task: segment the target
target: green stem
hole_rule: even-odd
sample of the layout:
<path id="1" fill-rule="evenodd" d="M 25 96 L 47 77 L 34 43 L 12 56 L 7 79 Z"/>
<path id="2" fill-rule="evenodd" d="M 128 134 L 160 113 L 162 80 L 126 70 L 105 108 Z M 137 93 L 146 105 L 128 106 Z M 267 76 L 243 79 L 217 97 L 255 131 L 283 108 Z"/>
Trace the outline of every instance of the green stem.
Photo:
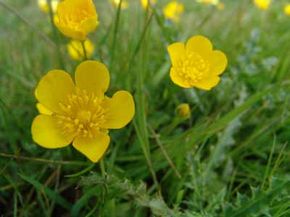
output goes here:
<path id="1" fill-rule="evenodd" d="M 56 28 L 54 24 L 54 14 L 52 10 L 51 0 L 48 1 L 49 9 L 49 13 L 51 26 L 53 34 L 54 41 L 56 42 L 57 46 L 57 58 L 59 62 L 60 67 L 63 68 L 64 68 L 64 64 L 61 52 L 61 46 L 60 35 L 58 33 Z"/>
<path id="2" fill-rule="evenodd" d="M 85 41 L 81 41 L 81 43 L 83 51 L 84 56 L 84 60 L 88 60 L 87 52 L 85 46 Z"/>
<path id="3" fill-rule="evenodd" d="M 106 173 L 105 166 L 103 158 L 100 162 L 100 166 L 101 172 L 103 179 L 106 175 Z"/>

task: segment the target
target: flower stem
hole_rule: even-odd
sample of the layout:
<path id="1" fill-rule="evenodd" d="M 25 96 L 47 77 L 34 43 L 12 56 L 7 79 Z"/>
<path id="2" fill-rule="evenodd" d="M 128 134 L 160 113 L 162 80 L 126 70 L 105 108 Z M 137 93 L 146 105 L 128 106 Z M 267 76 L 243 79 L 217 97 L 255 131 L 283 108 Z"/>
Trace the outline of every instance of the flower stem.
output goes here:
<path id="1" fill-rule="evenodd" d="M 103 158 L 100 162 L 100 166 L 102 177 L 105 177 L 106 173 L 105 166 Z"/>
<path id="2" fill-rule="evenodd" d="M 84 56 L 84 60 L 88 60 L 87 53 L 85 46 L 85 41 L 81 41 L 81 43 L 83 51 Z"/>

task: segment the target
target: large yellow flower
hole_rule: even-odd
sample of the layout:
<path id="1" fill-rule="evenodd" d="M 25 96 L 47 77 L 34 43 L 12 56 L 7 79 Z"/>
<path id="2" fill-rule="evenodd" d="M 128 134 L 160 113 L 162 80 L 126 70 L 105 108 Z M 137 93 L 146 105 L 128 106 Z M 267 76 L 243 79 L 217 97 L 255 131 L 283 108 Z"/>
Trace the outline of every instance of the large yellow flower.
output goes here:
<path id="1" fill-rule="evenodd" d="M 71 40 L 67 46 L 67 49 L 69 54 L 72 59 L 77 60 L 82 60 L 86 57 L 89 58 L 93 55 L 94 49 L 94 45 L 91 40 L 87 39 L 83 42 L 84 44 L 85 50 L 86 51 L 86 55 L 85 55 L 82 43 L 82 42 L 81 42 L 77 40 Z"/>
<path id="2" fill-rule="evenodd" d="M 50 71 L 41 79 L 36 88 L 35 95 L 40 104 L 38 106 L 39 110 L 45 114 L 39 114 L 34 120 L 32 124 L 32 132 L 33 140 L 41 146 L 49 149 L 65 147 L 72 143 L 73 147 L 82 153 L 93 162 L 97 162 L 103 155 L 108 147 L 110 140 L 108 133 L 108 129 L 118 129 L 123 127 L 131 121 L 135 112 L 135 107 L 132 95 L 126 91 L 119 91 L 114 94 L 112 98 L 105 96 L 104 92 L 108 89 L 110 77 L 106 66 L 99 62 L 95 61 L 85 61 L 78 66 L 75 73 L 75 85 L 70 75 L 66 72 L 61 70 L 54 70 Z"/>
<path id="3" fill-rule="evenodd" d="M 184 11 L 184 6 L 183 4 L 176 1 L 171 1 L 163 8 L 163 12 L 165 17 L 166 18 L 175 22 L 178 22 L 180 18 L 180 16 Z"/>
<path id="4" fill-rule="evenodd" d="M 170 72 L 170 76 L 173 82 L 178 85 L 184 88 L 189 88 L 196 87 L 205 90 L 210 90 L 219 83 L 220 79 L 219 75 L 223 73 L 227 65 L 227 59 L 224 53 L 217 50 L 213 50 L 212 44 L 206 37 L 202 36 L 194 36 L 188 40 L 186 44 L 180 42 L 174 43 L 168 46 L 168 51 L 171 59 L 172 65 Z"/>
<path id="5" fill-rule="evenodd" d="M 55 24 L 62 33 L 68 37 L 78 40 L 86 40 L 87 34 L 95 30 L 98 25 L 98 17 L 95 6 L 92 0 L 64 0 L 59 3 L 57 8 L 56 15 L 54 19 Z"/>
<path id="6" fill-rule="evenodd" d="M 254 4 L 260 9 L 263 10 L 267 10 L 269 7 L 271 3 L 271 0 L 254 0 Z"/>

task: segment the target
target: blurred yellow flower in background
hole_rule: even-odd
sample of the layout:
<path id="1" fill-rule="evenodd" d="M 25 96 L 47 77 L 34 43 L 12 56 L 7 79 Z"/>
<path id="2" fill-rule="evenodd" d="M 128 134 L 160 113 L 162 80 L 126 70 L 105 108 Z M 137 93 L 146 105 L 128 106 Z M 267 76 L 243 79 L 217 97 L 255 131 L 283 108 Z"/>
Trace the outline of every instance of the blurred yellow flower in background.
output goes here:
<path id="1" fill-rule="evenodd" d="M 163 8 L 163 12 L 166 19 L 171 20 L 174 22 L 178 22 L 180 18 L 180 16 L 184 11 L 184 6 L 183 4 L 176 1 L 171 1 Z"/>
<path id="2" fill-rule="evenodd" d="M 284 13 L 288 16 L 290 16 L 290 2 L 288 5 L 287 3 L 284 7 Z"/>
<path id="3" fill-rule="evenodd" d="M 108 134 L 108 129 L 118 129 L 123 127 L 131 121 L 135 113 L 135 107 L 132 95 L 126 91 L 117 91 L 111 98 L 104 95 L 109 86 L 110 78 L 109 73 L 105 65 L 97 61 L 83 61 L 77 68 L 75 74 L 75 84 L 70 75 L 66 72 L 62 70 L 54 70 L 50 71 L 41 79 L 36 88 L 35 95 L 39 103 L 41 110 L 45 108 L 45 112 L 38 115 L 33 121 L 31 130 L 33 139 L 40 146 L 51 149 L 65 147 L 72 143 L 73 147 L 82 153 L 93 162 L 97 162 L 103 155 L 109 146 L 110 138 Z"/>
<path id="4" fill-rule="evenodd" d="M 41 10 L 42 11 L 46 13 L 50 12 L 49 11 L 49 5 L 48 0 L 38 0 L 38 5 Z M 60 0 L 51 0 L 51 4 L 52 12 L 54 13 L 56 12 L 59 1 Z"/>
<path id="5" fill-rule="evenodd" d="M 95 30 L 98 25 L 98 17 L 95 6 L 92 0 L 64 0 L 59 3 L 57 8 L 56 15 L 54 20 L 55 24 L 60 31 L 66 36 L 76 40 L 82 40 L 80 41 L 86 40 L 87 34 Z"/>
<path id="6" fill-rule="evenodd" d="M 186 119 L 190 117 L 191 115 L 191 110 L 189 104 L 185 103 L 181 103 L 183 104 L 178 105 L 177 110 L 176 110 L 179 117 L 183 118 L 187 118 Z"/>
<path id="7" fill-rule="evenodd" d="M 128 5 L 128 1 L 127 0 L 123 0 L 121 5 L 121 9 L 127 9 L 129 4 Z M 118 8 L 119 4 L 120 4 L 121 0 L 111 0 L 114 7 Z"/>
<path id="8" fill-rule="evenodd" d="M 147 8 L 150 4 L 152 6 L 156 4 L 157 0 L 140 0 L 141 2 L 142 7 L 145 9 L 147 9 Z"/>
<path id="9" fill-rule="evenodd" d="M 257 5 L 255 6 L 262 10 L 267 10 L 269 7 L 271 3 L 271 0 L 254 0 L 254 4 Z"/>
<path id="10" fill-rule="evenodd" d="M 83 46 L 81 41 L 75 40 L 71 40 L 67 46 L 67 49 L 69 54 L 72 59 L 77 60 L 82 60 L 86 57 L 88 58 L 92 57 L 94 50 L 94 46 L 91 40 L 87 39 L 82 43 L 84 43 L 85 51 L 86 51 L 86 55 L 85 56 Z"/>
<path id="11" fill-rule="evenodd" d="M 220 10 L 224 10 L 225 6 L 225 4 L 221 2 L 217 4 L 217 8 Z"/>
<path id="12" fill-rule="evenodd" d="M 218 5 L 219 1 L 220 0 L 195 0 L 199 3 L 207 4 Z"/>
<path id="13" fill-rule="evenodd" d="M 227 65 L 227 60 L 226 56 L 222 51 L 214 50 L 210 40 L 203 36 L 194 36 L 188 40 L 186 44 L 179 42 L 174 43 L 168 46 L 168 51 L 171 59 L 172 65 L 170 72 L 170 76 L 172 81 L 176 84 L 184 88 L 189 88 L 194 87 L 205 90 L 210 90 L 219 83 L 220 79 L 219 75 L 223 73 Z"/>

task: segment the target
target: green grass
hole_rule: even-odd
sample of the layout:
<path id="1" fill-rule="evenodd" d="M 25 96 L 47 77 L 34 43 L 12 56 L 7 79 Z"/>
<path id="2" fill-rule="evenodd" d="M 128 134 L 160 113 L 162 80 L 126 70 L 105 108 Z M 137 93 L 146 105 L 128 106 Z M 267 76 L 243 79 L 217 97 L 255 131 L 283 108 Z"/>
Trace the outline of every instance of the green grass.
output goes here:
<path id="1" fill-rule="evenodd" d="M 111 82 L 108 95 L 112 96 L 115 91 L 123 89 L 131 91 L 135 98 L 136 114 L 133 121 L 126 128 L 110 131 L 111 144 L 101 163 L 93 164 L 71 147 L 54 150 L 43 149 L 32 141 L 30 129 L 32 120 L 37 114 L 33 93 L 36 83 L 50 69 L 61 68 L 73 73 L 78 63 L 69 59 L 65 45 L 68 40 L 52 29 L 48 15 L 40 13 L 35 1 L 0 0 L 0 216 L 80 216 L 121 217 L 130 216 L 143 217 L 147 216 L 206 217 L 216 216 L 235 217 L 262 216 L 285 217 L 290 216 L 290 143 L 290 43 L 289 18 L 282 13 L 284 1 L 275 1 L 270 9 L 264 12 L 255 8 L 250 0 L 240 1 L 225 1 L 225 10 L 220 11 L 214 8 L 197 4 L 192 0 L 179 0 L 185 4 L 186 10 L 179 24 L 173 24 L 165 21 L 161 10 L 166 1 L 160 0 L 151 14 L 144 11 L 137 0 L 131 0 L 130 9 L 118 11 L 105 0 L 96 2 L 101 25 L 90 37 L 96 47 L 93 59 L 100 60 L 110 67 Z M 210 38 L 216 48 L 226 52 L 229 64 L 220 84 L 210 92 L 193 89 L 185 90 L 174 85 L 169 78 L 170 61 L 166 48 L 173 41 L 183 41 L 195 34 L 201 34 Z M 179 120 L 176 115 L 176 107 L 181 103 L 190 103 L 192 115 L 190 120 Z"/>

